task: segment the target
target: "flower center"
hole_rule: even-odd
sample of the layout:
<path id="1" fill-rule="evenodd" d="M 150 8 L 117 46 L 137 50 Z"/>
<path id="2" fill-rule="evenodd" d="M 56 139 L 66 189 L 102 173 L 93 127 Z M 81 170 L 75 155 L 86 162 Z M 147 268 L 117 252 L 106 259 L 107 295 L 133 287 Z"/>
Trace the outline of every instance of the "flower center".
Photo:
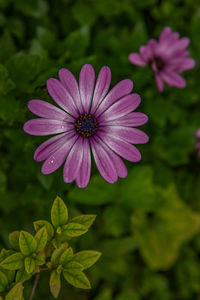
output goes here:
<path id="1" fill-rule="evenodd" d="M 156 66 L 158 70 L 162 70 L 164 66 L 164 64 L 163 60 L 157 57 L 155 59 Z"/>
<path id="2" fill-rule="evenodd" d="M 77 119 L 75 123 L 75 127 L 76 131 L 80 136 L 88 138 L 92 136 L 97 132 L 98 128 L 98 123 L 95 117 L 94 117 L 90 114 L 82 114 Z"/>

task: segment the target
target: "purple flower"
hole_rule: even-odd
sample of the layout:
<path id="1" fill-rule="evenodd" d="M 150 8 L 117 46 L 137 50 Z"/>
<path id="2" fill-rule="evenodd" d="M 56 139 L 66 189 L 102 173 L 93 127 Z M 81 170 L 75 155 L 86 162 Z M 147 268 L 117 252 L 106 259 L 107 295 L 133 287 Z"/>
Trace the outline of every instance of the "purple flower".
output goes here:
<path id="1" fill-rule="evenodd" d="M 179 37 L 179 33 L 173 32 L 170 27 L 165 27 L 161 33 L 158 41 L 153 39 L 149 40 L 146 46 L 141 46 L 139 50 L 139 54 L 135 53 L 131 53 L 129 56 L 129 61 L 133 64 L 141 66 L 150 65 L 155 73 L 155 78 L 158 89 L 161 92 L 164 88 L 164 82 L 170 86 L 170 87 L 175 86 L 179 88 L 183 88 L 186 86 L 186 82 L 183 77 L 179 75 L 182 71 L 193 68 L 195 65 L 195 61 L 191 58 L 188 57 L 190 53 L 186 49 L 190 42 L 189 38 L 185 37 L 180 39 Z"/>
<path id="2" fill-rule="evenodd" d="M 111 80 L 111 70 L 106 66 L 102 67 L 99 73 L 95 85 L 95 73 L 92 65 L 86 64 L 81 68 L 79 79 L 79 86 L 74 76 L 69 70 L 63 68 L 59 72 L 59 80 L 53 78 L 47 79 L 47 88 L 50 95 L 53 99 L 61 108 L 55 106 L 42 100 L 33 100 L 29 101 L 28 106 L 29 110 L 41 118 L 30 120 L 24 124 L 24 131 L 32 135 L 42 136 L 54 134 L 58 134 L 40 145 L 36 150 L 34 154 L 34 159 L 39 162 L 44 161 L 42 168 L 42 174 L 49 174 L 55 171 L 64 163 L 63 176 L 64 181 L 68 183 L 75 180 L 78 186 L 82 188 L 87 186 L 90 178 L 91 168 L 91 150 L 96 164 L 96 165 L 102 177 L 110 183 L 116 182 L 118 177 L 123 178 L 127 176 L 127 169 L 120 157 L 133 162 L 137 162 L 141 159 L 141 155 L 139 151 L 133 144 L 142 144 L 148 142 L 148 137 L 143 131 L 131 127 L 136 127 L 144 124 L 148 121 L 148 117 L 144 114 L 139 112 L 133 112 L 139 105 L 141 100 L 139 95 L 135 93 L 131 94 L 134 85 L 130 79 L 125 79 L 121 81 L 108 92 Z"/>
<path id="3" fill-rule="evenodd" d="M 198 156 L 200 156 L 200 128 L 199 128 L 196 133 L 196 138 L 197 142 L 195 146 L 195 148 L 198 152 Z"/>

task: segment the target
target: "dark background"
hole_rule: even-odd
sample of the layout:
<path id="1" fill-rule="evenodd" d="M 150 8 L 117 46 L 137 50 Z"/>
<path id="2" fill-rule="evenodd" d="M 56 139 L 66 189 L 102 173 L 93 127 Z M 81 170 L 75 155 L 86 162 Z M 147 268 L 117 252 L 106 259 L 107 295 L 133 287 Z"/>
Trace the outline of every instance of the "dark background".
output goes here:
<path id="1" fill-rule="evenodd" d="M 200 162 L 194 149 L 195 143 L 195 133 L 200 124 L 200 86 L 199 82 L 200 44 L 200 2 L 188 0 L 183 1 L 173 0 L 101 0 L 91 1 L 51 0 L 0 0 L 0 240 L 0 247 L 9 247 L 8 236 L 10 231 L 23 229 L 33 233 L 32 220 L 50 218 L 51 205 L 56 195 L 60 195 L 68 206 L 71 216 L 81 213 L 93 213 L 98 215 L 96 221 L 89 233 L 74 241 L 74 249 L 95 249 L 103 252 L 101 260 L 87 272 L 93 287 L 92 291 L 84 291 L 73 288 L 63 281 L 59 300 L 112 300 L 185 300 L 200 299 Z M 56 77 L 59 68 L 66 67 L 78 76 L 81 66 L 86 63 L 91 63 L 95 67 L 96 75 L 102 65 L 108 65 L 112 71 L 112 85 L 125 78 L 131 78 L 135 84 L 134 92 L 141 94 L 142 102 L 139 111 L 145 112 L 149 117 L 149 123 L 142 128 L 150 137 L 150 142 L 146 145 L 138 146 L 142 153 L 142 161 L 136 164 L 127 162 L 128 177 L 112 185 L 105 182 L 94 168 L 92 178 L 88 187 L 82 191 L 73 184 L 65 184 L 62 179 L 62 168 L 53 174 L 45 176 L 40 173 L 41 164 L 33 160 L 34 149 L 47 138 L 33 137 L 25 134 L 22 129 L 24 121 L 34 117 L 27 109 L 27 101 L 33 98 L 50 100 L 45 85 L 47 79 L 52 76 Z M 128 60 L 128 53 L 136 51 L 151 38 L 158 38 L 163 27 L 169 25 L 182 36 L 191 37 L 190 51 L 192 56 L 196 61 L 196 68 L 184 73 L 188 86 L 184 89 L 171 88 L 167 87 L 162 94 L 158 93 L 151 69 L 131 65 Z M 53 299 L 48 290 L 48 276 L 43 274 L 34 299 Z M 27 282 L 24 295 L 29 295 L 32 282 Z"/>

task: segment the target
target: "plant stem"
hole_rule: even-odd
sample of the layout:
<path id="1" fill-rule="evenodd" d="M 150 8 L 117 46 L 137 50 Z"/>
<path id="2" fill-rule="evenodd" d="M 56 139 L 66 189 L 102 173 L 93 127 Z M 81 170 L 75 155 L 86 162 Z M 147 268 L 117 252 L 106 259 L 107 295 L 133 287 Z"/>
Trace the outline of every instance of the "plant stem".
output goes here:
<path id="1" fill-rule="evenodd" d="M 32 300 L 34 296 L 37 285 L 39 281 L 40 275 L 40 273 L 37 273 L 35 278 L 31 293 L 29 299 L 30 300 Z"/>

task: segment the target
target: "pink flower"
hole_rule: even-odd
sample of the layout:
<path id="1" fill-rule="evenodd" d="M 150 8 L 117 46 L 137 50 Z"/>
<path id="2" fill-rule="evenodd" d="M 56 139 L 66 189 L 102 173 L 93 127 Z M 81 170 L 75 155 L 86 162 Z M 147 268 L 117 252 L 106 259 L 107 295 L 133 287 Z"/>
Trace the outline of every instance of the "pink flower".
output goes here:
<path id="1" fill-rule="evenodd" d="M 195 146 L 195 148 L 198 152 L 198 156 L 200 156 L 200 128 L 199 128 L 196 133 L 196 138 L 197 142 Z"/>
<path id="2" fill-rule="evenodd" d="M 92 65 L 86 64 L 81 68 L 78 84 L 73 74 L 68 70 L 63 68 L 59 72 L 59 80 L 53 78 L 47 79 L 47 88 L 50 95 L 53 99 L 61 108 L 55 106 L 42 100 L 33 100 L 29 101 L 28 106 L 29 110 L 41 118 L 30 120 L 24 124 L 24 131 L 31 135 L 42 136 L 57 134 L 40 145 L 36 150 L 34 154 L 34 159 L 39 162 L 44 161 L 42 168 L 42 174 L 49 174 L 55 171 L 64 163 L 63 178 L 66 183 L 71 182 L 75 180 L 78 186 L 82 188 L 87 186 L 90 178 L 91 168 L 91 150 L 96 164 L 96 165 L 102 177 L 110 183 L 116 182 L 118 177 L 123 178 L 127 176 L 127 169 L 120 157 L 133 162 L 137 162 L 141 159 L 141 155 L 139 151 L 133 144 L 142 144 L 148 142 L 148 137 L 143 131 L 131 127 L 136 127 L 144 124 L 148 121 L 148 117 L 144 114 L 139 112 L 133 112 L 139 105 L 141 100 L 139 95 L 131 92 L 133 88 L 133 82 L 129 79 L 125 79 L 121 81 L 108 92 L 111 80 L 111 70 L 106 66 L 102 67 L 99 73 L 95 85 L 95 73 Z"/>
<path id="3" fill-rule="evenodd" d="M 139 50 L 139 54 L 135 53 L 131 53 L 129 56 L 129 61 L 133 64 L 137 65 L 142 66 L 150 65 L 155 73 L 155 78 L 157 86 L 159 91 L 163 91 L 164 87 L 164 82 L 170 86 L 170 87 L 175 86 L 179 88 L 183 88 L 186 86 L 186 82 L 184 78 L 179 75 L 182 71 L 193 68 L 195 65 L 195 61 L 191 58 L 188 57 L 190 53 L 186 49 L 190 42 L 189 38 L 179 38 L 179 33 L 173 32 L 170 27 L 165 27 L 161 33 L 158 41 L 153 39 L 149 40 L 146 46 L 141 46 Z"/>

